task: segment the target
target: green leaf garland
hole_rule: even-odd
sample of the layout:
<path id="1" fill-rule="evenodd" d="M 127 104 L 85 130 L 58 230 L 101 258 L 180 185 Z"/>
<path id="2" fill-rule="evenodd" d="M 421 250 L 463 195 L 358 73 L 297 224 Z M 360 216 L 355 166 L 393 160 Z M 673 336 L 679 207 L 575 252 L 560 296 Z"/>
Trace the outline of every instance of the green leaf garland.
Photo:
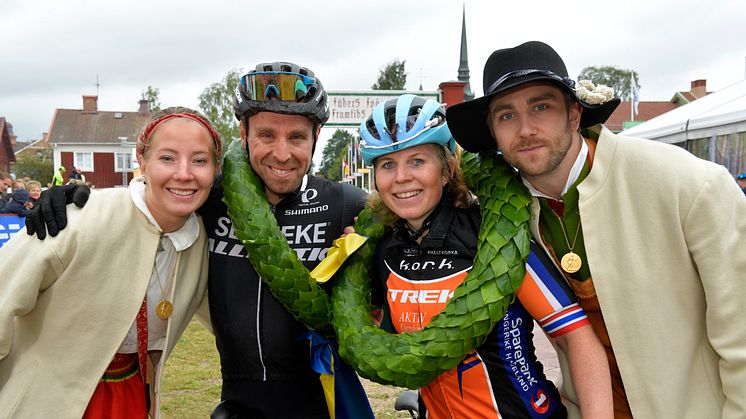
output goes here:
<path id="1" fill-rule="evenodd" d="M 370 279 L 368 271 L 376 245 L 384 230 L 368 209 L 362 211 L 355 226 L 356 232 L 369 237 L 368 242 L 349 258 L 343 271 L 337 274 L 330 298 L 315 282 L 287 244 L 268 205 L 261 180 L 253 173 L 239 142 L 235 142 L 227 148 L 224 166 L 224 198 L 238 238 L 242 241 L 257 272 L 273 293 L 294 317 L 311 329 L 324 330 L 331 322 L 337 335 L 342 357 L 355 368 L 360 375 L 380 383 L 412 388 L 422 387 L 444 372 L 456 366 L 473 349 L 482 344 L 496 323 L 501 320 L 525 274 L 525 264 L 529 251 L 529 233 L 528 226 L 530 197 L 512 169 L 496 153 L 464 154 L 462 164 L 467 182 L 480 200 L 483 221 L 479 234 L 478 252 L 471 271 L 444 309 L 421 331 L 404 334 L 389 334 L 373 324 L 370 315 Z"/>

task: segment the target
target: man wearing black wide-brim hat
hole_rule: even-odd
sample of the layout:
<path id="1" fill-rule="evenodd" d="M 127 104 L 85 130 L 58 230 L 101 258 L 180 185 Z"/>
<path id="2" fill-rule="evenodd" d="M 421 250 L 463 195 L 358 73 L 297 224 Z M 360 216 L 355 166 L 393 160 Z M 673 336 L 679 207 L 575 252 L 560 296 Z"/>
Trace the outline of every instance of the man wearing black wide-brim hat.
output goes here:
<path id="1" fill-rule="evenodd" d="M 506 161 L 517 169 L 533 197 L 531 231 L 563 271 L 607 350 L 612 377 L 616 418 L 746 418 L 746 269 L 746 216 L 746 200 L 724 167 L 694 157 L 682 148 L 643 139 L 619 137 L 601 125 L 619 104 L 605 87 L 585 81 L 578 88 L 568 76 L 563 59 L 549 46 L 540 42 L 528 42 L 513 48 L 494 51 L 484 67 L 484 97 L 451 106 L 447 111 L 448 124 L 458 144 L 472 152 L 500 150 Z M 563 392 L 571 402 L 576 400 L 570 376 L 563 373 Z M 566 363 L 559 350 L 564 372 Z"/>

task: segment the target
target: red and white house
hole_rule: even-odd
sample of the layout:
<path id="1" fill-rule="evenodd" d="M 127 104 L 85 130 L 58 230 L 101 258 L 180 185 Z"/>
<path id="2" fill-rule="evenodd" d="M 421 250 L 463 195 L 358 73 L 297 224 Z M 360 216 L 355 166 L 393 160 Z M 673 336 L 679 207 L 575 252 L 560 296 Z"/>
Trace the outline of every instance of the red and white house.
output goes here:
<path id="1" fill-rule="evenodd" d="M 133 112 L 111 111 L 99 111 L 97 105 L 98 96 L 83 95 L 83 109 L 56 109 L 50 127 L 46 141 L 54 151 L 54 171 L 61 165 L 66 167 L 65 182 L 73 167 L 78 168 L 93 187 L 102 188 L 127 185 L 132 178 L 132 150 L 140 130 L 149 118 L 148 102 L 140 99 L 138 111 Z"/>

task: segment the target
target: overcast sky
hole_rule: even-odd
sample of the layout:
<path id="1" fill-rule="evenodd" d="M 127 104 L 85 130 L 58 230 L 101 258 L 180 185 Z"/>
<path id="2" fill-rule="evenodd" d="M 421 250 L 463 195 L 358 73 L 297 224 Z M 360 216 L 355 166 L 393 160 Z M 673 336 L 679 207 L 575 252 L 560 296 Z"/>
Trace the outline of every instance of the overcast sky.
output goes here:
<path id="1" fill-rule="evenodd" d="M 221 80 L 230 69 L 252 69 L 257 62 L 284 60 L 297 62 L 312 69 L 329 90 L 366 90 L 375 81 L 380 68 L 395 58 L 406 60 L 407 89 L 436 90 L 439 82 L 457 79 L 463 5 L 465 4 L 471 85 L 477 96 L 482 96 L 482 68 L 490 52 L 531 40 L 546 41 L 562 55 L 573 78 L 587 65 L 611 65 L 635 70 L 640 74 L 641 100 L 669 100 L 675 91 L 688 91 L 692 80 L 706 79 L 709 92 L 720 89 L 743 79 L 746 72 L 746 8 L 742 0 L 691 0 L 559 1 L 553 0 L 513 1 L 382 0 L 367 2 L 350 1 L 230 0 L 193 1 L 147 0 L 110 1 L 106 0 L 4 0 L 0 12 L 0 115 L 8 119 L 20 141 L 37 139 L 48 130 L 55 108 L 82 108 L 82 94 L 96 94 L 96 75 L 100 80 L 98 109 L 114 111 L 136 111 L 142 90 L 149 85 L 159 88 L 161 106 L 183 105 L 197 108 L 199 94 L 210 84 Z"/>

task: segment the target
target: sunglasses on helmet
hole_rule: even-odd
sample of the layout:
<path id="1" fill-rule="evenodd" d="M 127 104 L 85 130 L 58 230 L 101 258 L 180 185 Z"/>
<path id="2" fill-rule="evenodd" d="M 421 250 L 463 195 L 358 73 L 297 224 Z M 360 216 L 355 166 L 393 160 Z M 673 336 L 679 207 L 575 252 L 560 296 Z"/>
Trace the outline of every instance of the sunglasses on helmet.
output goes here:
<path id="1" fill-rule="evenodd" d="M 244 75 L 240 80 L 244 93 L 250 100 L 259 101 L 266 101 L 274 99 L 285 101 L 299 101 L 305 97 L 308 93 L 308 88 L 316 83 L 316 79 L 299 73 L 287 72 L 255 72 Z"/>

